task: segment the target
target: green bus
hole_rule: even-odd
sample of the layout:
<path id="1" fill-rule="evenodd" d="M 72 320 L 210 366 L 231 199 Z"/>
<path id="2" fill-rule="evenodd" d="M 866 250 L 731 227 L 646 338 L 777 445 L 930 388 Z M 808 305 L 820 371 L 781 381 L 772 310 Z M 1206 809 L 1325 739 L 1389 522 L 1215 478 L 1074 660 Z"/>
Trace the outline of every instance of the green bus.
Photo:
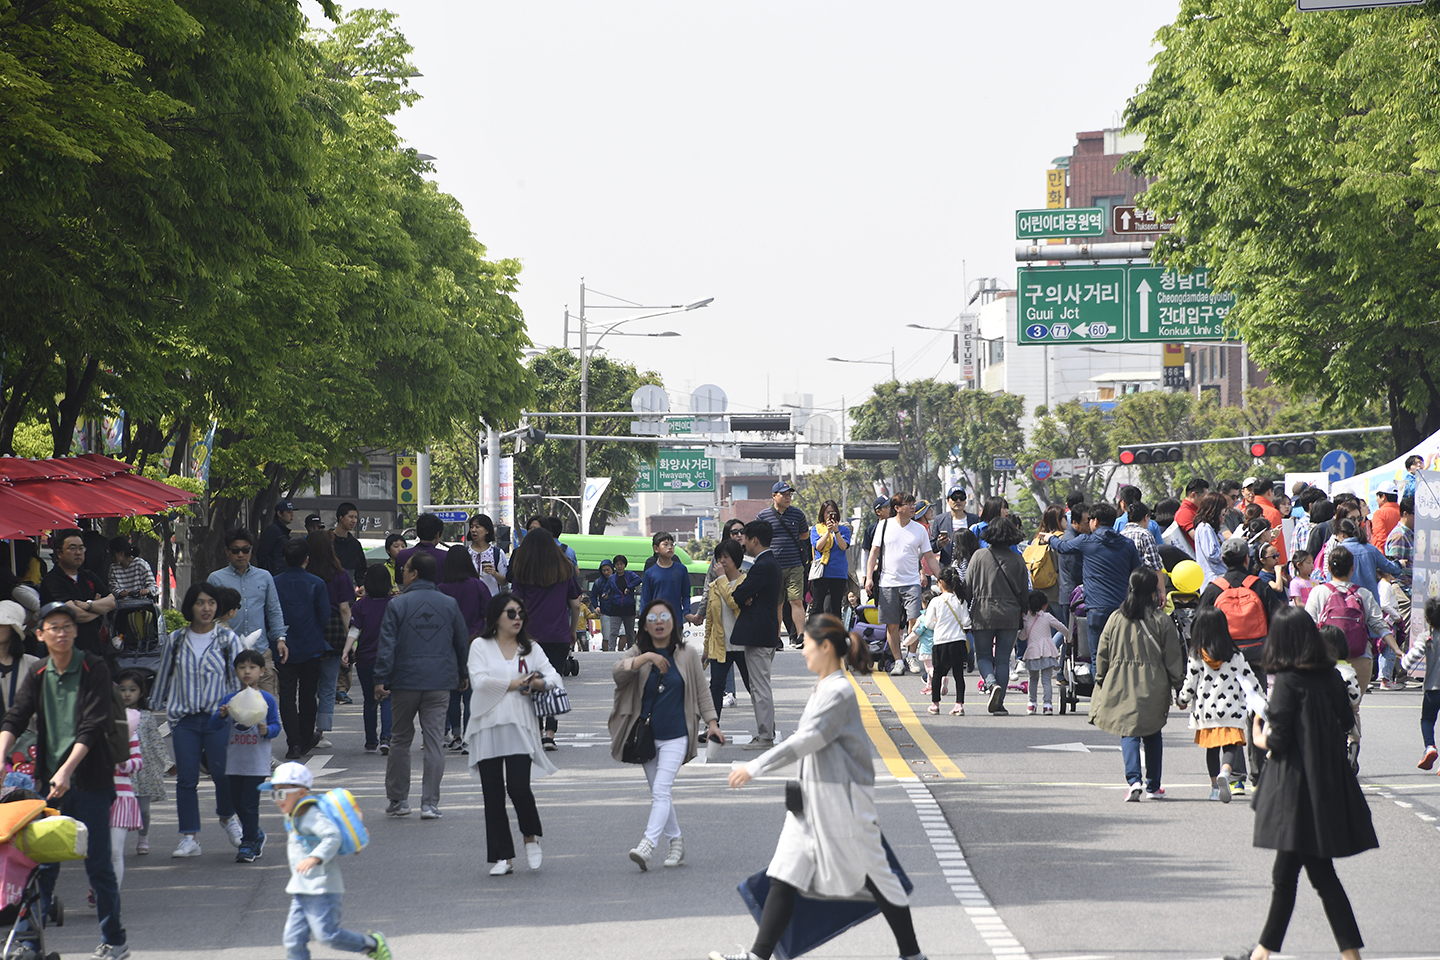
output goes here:
<path id="1" fill-rule="evenodd" d="M 654 552 L 650 538 L 642 537 L 566 534 L 559 541 L 575 550 L 583 586 L 588 591 L 597 576 L 602 561 L 612 561 L 615 556 L 627 556 L 628 570 L 643 576 L 645 563 Z M 691 560 L 685 550 L 677 543 L 676 558 L 685 564 L 690 573 L 692 589 L 697 596 L 703 587 L 709 567 L 709 560 Z"/>

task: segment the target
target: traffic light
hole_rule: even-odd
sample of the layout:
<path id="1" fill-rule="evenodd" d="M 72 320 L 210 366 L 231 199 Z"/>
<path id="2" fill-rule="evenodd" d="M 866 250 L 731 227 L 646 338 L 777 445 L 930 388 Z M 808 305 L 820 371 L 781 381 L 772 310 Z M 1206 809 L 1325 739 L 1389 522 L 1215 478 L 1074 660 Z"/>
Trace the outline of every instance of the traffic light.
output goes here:
<path id="1" fill-rule="evenodd" d="M 1170 443 L 1122 446 L 1119 450 L 1119 460 L 1122 465 L 1146 465 L 1158 463 L 1177 462 L 1184 460 L 1183 446 L 1175 442 Z"/>
<path id="2" fill-rule="evenodd" d="M 738 445 L 739 451 L 739 459 L 772 460 L 795 460 L 797 444 L 791 443 L 742 443 Z"/>
<path id="3" fill-rule="evenodd" d="M 545 432 L 533 426 L 528 426 L 515 437 L 515 454 L 523 453 L 529 445 L 544 441 L 547 436 Z"/>
<path id="4" fill-rule="evenodd" d="M 1251 438 L 1250 451 L 1254 458 L 1286 456 L 1293 456 L 1299 454 L 1313 454 L 1316 449 L 1316 439 L 1312 437 L 1289 437 L 1285 438 Z"/>
<path id="5" fill-rule="evenodd" d="M 842 456 L 848 460 L 898 460 L 900 455 L 900 444 L 869 443 L 867 444 L 845 444 L 842 448 Z"/>

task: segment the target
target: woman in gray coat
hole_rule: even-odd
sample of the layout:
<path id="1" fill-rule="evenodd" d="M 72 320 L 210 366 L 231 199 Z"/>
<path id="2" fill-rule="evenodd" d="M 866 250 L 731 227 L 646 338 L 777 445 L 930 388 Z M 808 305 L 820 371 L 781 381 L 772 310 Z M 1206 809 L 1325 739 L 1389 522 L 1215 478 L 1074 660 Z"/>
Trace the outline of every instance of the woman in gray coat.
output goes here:
<path id="1" fill-rule="evenodd" d="M 925 960 L 916 940 L 908 899 L 884 852 L 874 799 L 874 772 L 870 742 L 860 716 L 855 693 L 844 667 L 850 639 L 839 618 L 819 613 L 805 623 L 803 653 L 808 670 L 820 677 L 793 735 L 730 775 L 729 786 L 738 789 L 754 778 L 798 762 L 803 808 L 799 814 L 788 811 L 774 856 L 767 870 L 771 883 L 752 950 L 732 954 L 710 953 L 710 960 L 769 960 L 793 913 L 797 894 L 819 898 L 875 899 L 895 935 L 902 960 Z"/>
<path id="2" fill-rule="evenodd" d="M 1009 662 L 1028 602 L 1030 580 L 1024 561 L 1013 548 L 1023 539 L 1018 524 L 1007 515 L 991 519 L 984 532 L 986 547 L 975 552 L 966 568 L 965 583 L 970 595 L 970 608 L 978 671 L 982 678 L 982 690 L 989 691 L 989 713 L 1001 715 L 1008 714 L 1003 702 L 1009 678 Z"/>
<path id="3" fill-rule="evenodd" d="M 1130 574 L 1128 595 L 1119 609 L 1112 613 L 1098 640 L 1095 663 L 1096 687 L 1090 704 L 1089 723 L 1120 737 L 1128 787 L 1125 800 L 1136 803 L 1142 794 L 1141 746 L 1145 755 L 1144 797 L 1162 800 L 1162 729 L 1167 721 L 1172 694 L 1180 690 L 1185 678 L 1185 657 L 1174 622 L 1159 610 L 1158 577 L 1154 570 L 1142 566 Z"/>

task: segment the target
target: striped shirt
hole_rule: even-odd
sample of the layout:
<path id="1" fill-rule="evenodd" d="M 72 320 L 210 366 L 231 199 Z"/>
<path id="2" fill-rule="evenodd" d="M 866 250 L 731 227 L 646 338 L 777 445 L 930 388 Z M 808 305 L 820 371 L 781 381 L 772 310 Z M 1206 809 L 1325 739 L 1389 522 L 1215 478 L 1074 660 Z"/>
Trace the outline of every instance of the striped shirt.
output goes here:
<path id="1" fill-rule="evenodd" d="M 144 559 L 135 558 L 125 565 L 115 563 L 110 566 L 108 575 L 112 593 L 126 592 L 133 595 L 118 599 L 118 604 L 121 608 L 140 606 L 152 603 L 157 593 L 155 576 L 150 566 Z"/>
<path id="2" fill-rule="evenodd" d="M 130 731 L 129 758 L 124 762 L 116 765 L 114 775 L 115 799 L 112 804 L 110 827 L 138 831 L 143 825 L 141 813 L 133 786 L 131 777 L 142 769 L 144 765 L 137 728 L 140 720 L 140 711 L 133 709 L 127 709 Z"/>
<path id="3" fill-rule="evenodd" d="M 174 723 L 191 714 L 212 714 L 227 695 L 240 689 L 232 666 L 234 657 L 241 648 L 241 641 L 227 625 L 217 623 L 212 631 L 213 639 L 199 653 L 189 637 L 189 627 L 181 627 L 168 636 L 157 676 L 155 701 L 165 704 L 169 720 Z"/>

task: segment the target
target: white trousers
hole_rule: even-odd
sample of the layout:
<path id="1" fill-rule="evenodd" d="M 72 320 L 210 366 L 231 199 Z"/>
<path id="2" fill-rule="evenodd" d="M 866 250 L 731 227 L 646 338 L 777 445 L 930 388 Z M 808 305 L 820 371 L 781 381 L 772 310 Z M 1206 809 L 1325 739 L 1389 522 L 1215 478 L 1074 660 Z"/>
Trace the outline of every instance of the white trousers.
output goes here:
<path id="1" fill-rule="evenodd" d="M 656 741 L 656 756 L 643 765 L 651 791 L 652 804 L 645 836 L 653 844 L 658 845 L 662 834 L 667 838 L 678 838 L 681 834 L 673 803 L 672 792 L 673 783 L 685 757 L 688 737 Z"/>

